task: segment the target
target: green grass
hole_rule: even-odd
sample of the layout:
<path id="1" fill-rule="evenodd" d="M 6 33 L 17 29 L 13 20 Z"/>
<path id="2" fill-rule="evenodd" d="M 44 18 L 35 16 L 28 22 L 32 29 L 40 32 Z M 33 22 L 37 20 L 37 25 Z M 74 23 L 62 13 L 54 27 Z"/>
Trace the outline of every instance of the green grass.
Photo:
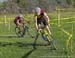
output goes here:
<path id="1" fill-rule="evenodd" d="M 61 16 L 62 14 L 61 20 L 60 22 L 62 26 L 62 28 L 64 28 L 65 30 L 73 35 L 72 40 L 72 46 L 73 46 L 72 48 L 73 52 L 70 52 L 70 48 L 67 54 L 66 51 L 68 51 L 64 48 L 66 47 L 65 43 L 69 36 L 64 33 L 61 29 L 61 28 L 59 28 L 57 24 L 58 24 L 58 21 L 56 20 L 52 20 L 57 18 L 57 13 L 50 13 L 49 16 L 51 19 L 51 23 L 53 23 L 52 22 L 56 24 L 52 24 L 51 25 L 51 31 L 54 38 L 57 42 L 57 48 L 59 49 L 55 50 L 50 50 L 51 47 L 49 46 L 44 46 L 44 44 L 48 43 L 46 42 L 42 39 L 41 40 L 41 36 L 39 36 L 39 39 L 37 41 L 37 47 L 36 45 L 37 49 L 35 51 L 33 48 L 32 43 L 34 42 L 34 38 L 31 38 L 26 34 L 24 38 L 18 38 L 15 33 L 14 30 L 14 26 L 15 26 L 13 22 L 13 20 L 15 16 L 16 15 L 7 15 L 7 21 L 8 23 L 10 17 L 10 31 L 9 29 L 9 25 L 7 22 L 6 26 L 4 23 L 0 23 L 0 58 L 69 58 L 67 57 L 72 58 L 74 58 L 75 54 L 74 56 L 75 49 L 75 45 L 74 47 L 75 43 L 74 44 L 75 38 L 74 40 L 75 36 L 74 35 L 75 31 L 73 30 L 72 31 L 72 26 L 73 24 L 73 28 L 74 30 L 75 29 L 74 25 L 75 23 L 65 23 L 68 22 L 74 21 L 74 18 L 66 19 L 68 20 L 63 20 L 62 18 L 69 17 L 67 18 L 72 17 L 72 12 L 62 12 Z M 30 26 L 31 26 L 33 31 L 31 33 L 35 36 L 36 34 L 35 25 L 33 17 L 32 16 L 34 15 L 29 15 L 29 13 L 26 17 L 25 15 L 25 19 L 29 20 L 31 21 Z M 0 22 L 4 22 L 3 15 L 1 15 L 0 18 Z M 69 57 L 69 56 L 73 56 L 74 57 Z M 68 15 L 63 15 L 66 14 Z M 5 36 L 6 35 L 8 36 Z"/>

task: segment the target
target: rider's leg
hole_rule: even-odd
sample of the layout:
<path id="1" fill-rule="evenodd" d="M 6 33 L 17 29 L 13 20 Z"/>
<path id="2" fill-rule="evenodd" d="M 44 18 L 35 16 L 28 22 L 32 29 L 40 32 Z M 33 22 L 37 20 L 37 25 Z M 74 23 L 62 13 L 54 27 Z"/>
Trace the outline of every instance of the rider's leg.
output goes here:
<path id="1" fill-rule="evenodd" d="M 48 25 L 46 25 L 46 29 L 48 33 L 50 36 L 50 38 L 48 42 L 49 46 L 51 43 L 54 47 L 54 50 L 56 50 L 56 48 L 51 35 L 51 32 Z"/>
<path id="2" fill-rule="evenodd" d="M 51 32 L 49 28 L 49 24 L 47 20 L 46 20 L 43 16 L 42 21 L 49 35 L 51 35 Z"/>
<path id="3" fill-rule="evenodd" d="M 18 24 L 19 30 L 19 32 L 23 32 L 23 24 L 21 22 L 19 26 Z"/>
<path id="4" fill-rule="evenodd" d="M 49 35 L 51 35 L 51 32 L 48 25 L 46 25 L 46 29 Z"/>
<path id="5" fill-rule="evenodd" d="M 50 31 L 48 22 L 44 19 L 43 18 L 43 23 L 49 35 L 50 37 L 51 35 L 51 31 Z M 48 40 L 50 43 L 51 39 L 51 38 L 49 38 Z"/>
<path id="6" fill-rule="evenodd" d="M 48 42 L 49 45 L 52 44 L 51 32 L 48 25 L 45 26 L 47 31 L 49 35 Z"/>

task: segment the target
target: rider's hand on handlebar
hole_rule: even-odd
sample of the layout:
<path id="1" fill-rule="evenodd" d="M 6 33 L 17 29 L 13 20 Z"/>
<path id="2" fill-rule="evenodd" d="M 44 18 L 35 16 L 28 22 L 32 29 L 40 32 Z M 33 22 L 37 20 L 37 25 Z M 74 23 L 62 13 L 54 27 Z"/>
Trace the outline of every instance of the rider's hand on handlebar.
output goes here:
<path id="1" fill-rule="evenodd" d="M 40 33 L 42 29 L 38 29 L 39 34 Z"/>

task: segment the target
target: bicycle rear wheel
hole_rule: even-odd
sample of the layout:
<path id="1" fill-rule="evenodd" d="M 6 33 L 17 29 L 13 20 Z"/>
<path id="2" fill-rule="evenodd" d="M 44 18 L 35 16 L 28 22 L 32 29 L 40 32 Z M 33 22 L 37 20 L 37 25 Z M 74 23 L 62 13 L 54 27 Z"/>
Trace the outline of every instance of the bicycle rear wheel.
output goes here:
<path id="1" fill-rule="evenodd" d="M 18 37 L 23 37 L 24 36 L 24 32 L 19 32 L 19 27 L 15 27 L 15 33 L 16 33 Z"/>

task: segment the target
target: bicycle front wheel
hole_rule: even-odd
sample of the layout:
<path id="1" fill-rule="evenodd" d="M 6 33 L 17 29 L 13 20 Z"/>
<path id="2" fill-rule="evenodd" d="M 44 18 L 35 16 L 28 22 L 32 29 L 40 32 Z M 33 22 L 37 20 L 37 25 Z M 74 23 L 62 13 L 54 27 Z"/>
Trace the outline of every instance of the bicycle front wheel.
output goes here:
<path id="1" fill-rule="evenodd" d="M 48 34 L 48 33 L 45 29 L 42 33 L 42 38 L 46 41 L 47 41 L 49 45 L 51 45 L 55 50 L 56 48 L 56 42 L 52 36 Z"/>

